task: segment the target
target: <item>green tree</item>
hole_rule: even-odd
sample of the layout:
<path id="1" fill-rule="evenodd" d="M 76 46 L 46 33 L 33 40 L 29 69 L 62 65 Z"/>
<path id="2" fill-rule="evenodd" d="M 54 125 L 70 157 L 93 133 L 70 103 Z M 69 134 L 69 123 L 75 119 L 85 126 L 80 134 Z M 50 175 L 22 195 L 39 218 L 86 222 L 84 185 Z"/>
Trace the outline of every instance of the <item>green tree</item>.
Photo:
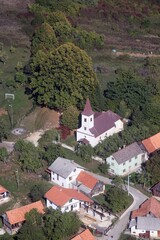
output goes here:
<path id="1" fill-rule="evenodd" d="M 34 146 L 31 142 L 27 142 L 23 140 L 18 140 L 15 145 L 15 149 L 17 153 L 18 158 L 18 162 L 21 164 L 22 170 L 25 170 L 29 172 L 34 172 L 42 166 L 42 160 L 40 158 L 39 153 L 39 149 Z"/>
<path id="2" fill-rule="evenodd" d="M 35 208 L 28 213 L 26 215 L 26 221 L 20 230 L 17 236 L 17 239 L 20 240 L 28 240 L 28 236 L 30 240 L 33 240 L 37 239 L 42 240 L 46 240 L 42 226 L 42 218 L 41 214 L 39 214 Z"/>
<path id="3" fill-rule="evenodd" d="M 53 144 L 51 143 L 55 140 L 56 142 L 58 139 L 58 134 L 59 134 L 58 130 L 54 129 L 50 130 L 47 130 L 42 136 L 39 140 L 38 142 L 41 148 L 42 147 L 46 147 L 51 144 Z"/>
<path id="4" fill-rule="evenodd" d="M 1 149 L 0 147 L 0 161 L 1 161 L 5 162 L 8 155 L 6 148 L 2 147 Z"/>
<path id="5" fill-rule="evenodd" d="M 30 87 L 33 92 L 33 97 L 36 99 L 37 103 L 62 110 L 72 105 L 82 109 L 85 103 L 87 97 L 94 98 L 93 94 L 99 86 L 99 84 L 94 73 L 91 60 L 84 50 L 82 50 L 70 43 L 66 43 L 57 48 L 56 50 L 51 52 L 45 61 L 35 67 L 31 79 L 30 83 Z"/>
<path id="6" fill-rule="evenodd" d="M 1 143 L 3 139 L 7 139 L 8 133 L 8 129 L 6 123 L 5 124 L 4 119 L 0 118 L 0 141 Z"/>
<path id="7" fill-rule="evenodd" d="M 69 106 L 63 113 L 61 120 L 61 123 L 65 126 L 67 127 L 71 130 L 76 129 L 78 128 L 78 124 L 79 120 L 78 122 L 79 118 L 78 120 L 79 114 L 79 112 L 76 107 L 72 106 Z"/>
<path id="8" fill-rule="evenodd" d="M 112 185 L 113 183 L 116 187 L 121 188 L 123 187 L 123 181 L 122 177 L 121 177 L 117 175 L 117 176 L 114 177 L 112 181 Z"/>
<path id="9" fill-rule="evenodd" d="M 43 198 L 45 193 L 49 190 L 50 186 L 49 184 L 46 184 L 46 182 L 40 182 L 42 183 L 38 183 L 36 184 L 32 187 L 29 195 L 32 201 L 33 202 L 37 201 Z"/>
<path id="10" fill-rule="evenodd" d="M 44 225 L 45 233 L 48 237 L 48 239 L 52 240 L 56 239 L 57 240 L 62 240 L 76 233 L 79 229 L 80 225 L 80 221 L 76 213 L 72 212 L 68 212 L 62 213 L 61 211 L 57 210 L 52 210 L 50 209 L 44 218 Z"/>
<path id="11" fill-rule="evenodd" d="M 35 32 L 33 37 L 32 44 L 32 53 L 36 53 L 39 50 L 44 50 L 42 51 L 47 52 L 57 47 L 58 46 L 58 42 L 54 31 L 52 27 L 47 23 L 43 23 Z"/>
<path id="12" fill-rule="evenodd" d="M 82 159 L 86 162 L 90 162 L 92 159 L 92 157 L 94 153 L 93 149 L 91 145 L 82 145 L 78 147 L 77 154 L 81 156 Z"/>
<path id="13" fill-rule="evenodd" d="M 160 154 L 159 152 L 157 153 L 149 159 L 150 160 L 146 162 L 144 168 L 145 172 L 145 176 L 148 176 L 150 181 L 149 182 L 149 183 L 151 186 L 157 183 L 158 182 L 160 182 L 160 173 L 159 175 L 160 167 Z"/>
<path id="14" fill-rule="evenodd" d="M 57 157 L 62 156 L 60 157 L 65 157 L 65 154 L 60 144 L 52 144 L 54 143 L 51 144 L 46 147 L 45 146 L 45 151 L 43 155 L 43 159 L 47 161 L 49 166 L 51 164 L 56 160 Z"/>
<path id="15" fill-rule="evenodd" d="M 109 208 L 113 213 L 117 213 L 120 212 L 125 209 L 129 206 L 131 199 L 130 201 L 130 196 L 128 196 L 127 192 L 126 192 L 123 190 L 119 188 L 115 187 L 111 187 L 106 193 L 106 198 L 107 204 Z"/>

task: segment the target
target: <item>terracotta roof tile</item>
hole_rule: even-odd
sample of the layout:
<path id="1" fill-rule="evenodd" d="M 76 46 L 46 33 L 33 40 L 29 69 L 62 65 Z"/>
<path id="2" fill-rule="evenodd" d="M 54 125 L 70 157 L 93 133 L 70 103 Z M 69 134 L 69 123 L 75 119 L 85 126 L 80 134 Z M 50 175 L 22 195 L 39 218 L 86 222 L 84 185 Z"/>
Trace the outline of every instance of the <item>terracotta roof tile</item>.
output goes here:
<path id="1" fill-rule="evenodd" d="M 45 195 L 45 199 L 46 198 L 52 202 L 56 205 L 61 207 L 71 199 L 77 199 L 83 201 L 89 202 L 93 202 L 92 200 L 82 193 L 77 191 L 76 189 L 70 189 L 57 186 L 53 186 Z"/>
<path id="2" fill-rule="evenodd" d="M 4 187 L 0 185 L 0 194 L 1 194 L 8 191 L 8 190 L 4 188 Z"/>
<path id="3" fill-rule="evenodd" d="M 91 189 L 93 189 L 96 184 L 99 180 L 95 178 L 95 177 L 84 171 L 81 171 L 76 180 L 86 186 Z"/>
<path id="4" fill-rule="evenodd" d="M 75 237 L 70 240 L 95 240 L 95 237 L 93 236 L 89 230 L 90 229 L 87 229 Z"/>
<path id="5" fill-rule="evenodd" d="M 160 218 L 160 203 L 156 198 L 152 197 L 151 198 L 147 200 L 143 203 L 142 204 L 139 209 L 137 209 L 133 211 L 132 210 L 131 218 L 137 218 L 135 217 L 145 216 L 149 213 L 152 213 L 155 217 Z"/>
<path id="6" fill-rule="evenodd" d="M 7 217 L 10 223 L 10 224 L 14 224 L 25 221 L 25 214 L 29 212 L 33 209 L 37 209 L 38 212 L 42 214 L 44 214 L 44 207 L 41 201 L 38 201 L 21 207 L 19 208 L 18 208 L 7 211 L 6 212 Z"/>
<path id="7" fill-rule="evenodd" d="M 143 144 L 148 152 L 151 153 L 159 149 L 160 149 L 160 133 L 158 133 L 154 135 L 153 136 L 142 141 Z"/>
<path id="8" fill-rule="evenodd" d="M 87 99 L 84 109 L 82 113 L 84 115 L 89 116 L 95 113 L 92 111 L 92 109 L 89 99 Z"/>

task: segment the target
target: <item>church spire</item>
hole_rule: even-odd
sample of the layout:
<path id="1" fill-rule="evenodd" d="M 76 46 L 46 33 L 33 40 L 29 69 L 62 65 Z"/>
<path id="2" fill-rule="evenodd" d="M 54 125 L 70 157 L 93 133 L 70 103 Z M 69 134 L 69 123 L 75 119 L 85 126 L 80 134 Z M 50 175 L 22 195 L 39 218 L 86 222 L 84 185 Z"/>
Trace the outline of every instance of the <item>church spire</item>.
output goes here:
<path id="1" fill-rule="evenodd" d="M 84 115 L 89 116 L 93 114 L 94 114 L 94 113 L 91 106 L 89 99 L 87 99 L 84 109 L 82 113 Z"/>

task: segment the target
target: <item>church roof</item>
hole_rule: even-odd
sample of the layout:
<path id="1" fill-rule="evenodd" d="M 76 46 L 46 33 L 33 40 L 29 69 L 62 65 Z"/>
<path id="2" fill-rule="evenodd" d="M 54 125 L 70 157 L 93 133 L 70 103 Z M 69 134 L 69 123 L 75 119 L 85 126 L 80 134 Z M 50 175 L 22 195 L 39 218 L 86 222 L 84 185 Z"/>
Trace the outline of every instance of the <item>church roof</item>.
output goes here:
<path id="1" fill-rule="evenodd" d="M 82 113 L 84 115 L 89 116 L 93 114 L 94 114 L 94 113 L 91 106 L 89 99 L 87 99 L 84 109 Z"/>
<path id="2" fill-rule="evenodd" d="M 102 134 L 108 130 L 115 126 L 115 122 L 119 120 L 120 118 L 121 120 L 121 117 L 115 113 L 109 110 L 106 112 L 96 112 L 94 115 L 94 128 L 93 126 L 90 130 L 90 132 L 96 137 Z"/>

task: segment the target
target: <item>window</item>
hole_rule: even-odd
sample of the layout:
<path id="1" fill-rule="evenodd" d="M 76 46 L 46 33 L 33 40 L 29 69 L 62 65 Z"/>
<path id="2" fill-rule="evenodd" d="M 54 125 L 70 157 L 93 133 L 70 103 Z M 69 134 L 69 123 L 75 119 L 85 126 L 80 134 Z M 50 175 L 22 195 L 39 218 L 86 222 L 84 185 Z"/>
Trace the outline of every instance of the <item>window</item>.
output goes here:
<path id="1" fill-rule="evenodd" d="M 124 169 L 123 172 L 126 172 L 126 169 Z"/>
<path id="2" fill-rule="evenodd" d="M 86 127 L 84 127 L 84 130 L 86 130 Z"/>
<path id="3" fill-rule="evenodd" d="M 90 122 L 92 122 L 92 118 L 90 118 Z"/>
<path id="4" fill-rule="evenodd" d="M 112 160 L 114 160 L 114 157 L 111 157 Z"/>
<path id="5" fill-rule="evenodd" d="M 76 168 L 75 167 L 74 172 L 76 172 Z"/>
<path id="6" fill-rule="evenodd" d="M 84 122 L 87 122 L 87 120 L 88 119 L 84 118 Z"/>
<path id="7" fill-rule="evenodd" d="M 69 177 L 69 181 L 73 180 L 72 179 L 72 177 Z"/>
<path id="8" fill-rule="evenodd" d="M 135 159 L 137 159 L 137 156 L 135 156 Z"/>
<path id="9" fill-rule="evenodd" d="M 57 174 L 57 180 L 59 180 L 59 174 Z"/>
<path id="10" fill-rule="evenodd" d="M 64 210 L 68 210 L 68 206 L 64 208 L 66 209 Z"/>
<path id="11" fill-rule="evenodd" d="M 64 183 L 62 183 L 62 188 L 64 185 Z"/>
<path id="12" fill-rule="evenodd" d="M 135 166 L 137 166 L 137 163 L 135 163 Z"/>
<path id="13" fill-rule="evenodd" d="M 132 159 L 130 159 L 129 161 L 130 163 Z"/>
<path id="14" fill-rule="evenodd" d="M 125 165 L 125 162 L 122 164 Z"/>
<path id="15" fill-rule="evenodd" d="M 70 204 L 72 201 L 72 199 L 70 199 L 69 202 Z"/>

